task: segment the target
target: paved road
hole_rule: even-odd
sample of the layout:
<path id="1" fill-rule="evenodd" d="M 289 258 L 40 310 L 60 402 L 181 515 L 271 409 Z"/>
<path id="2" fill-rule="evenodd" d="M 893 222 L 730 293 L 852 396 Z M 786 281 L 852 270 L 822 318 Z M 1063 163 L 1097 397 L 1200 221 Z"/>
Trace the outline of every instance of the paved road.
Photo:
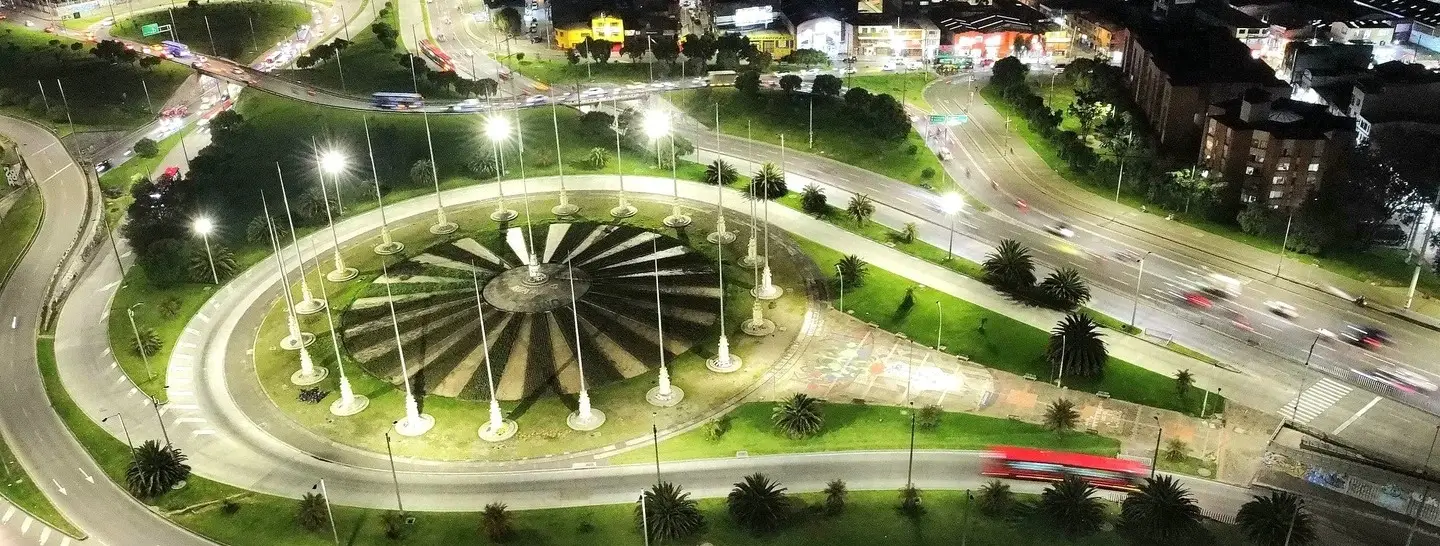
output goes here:
<path id="1" fill-rule="evenodd" d="M 39 376 L 34 347 L 39 311 L 43 304 L 49 279 L 82 226 L 87 191 L 85 178 L 52 134 L 26 122 L 0 116 L 0 132 L 21 144 L 21 152 L 40 184 L 45 203 L 45 220 L 33 244 L 0 296 L 0 305 L 13 327 L 0 328 L 0 351 L 11 357 L 0 360 L 0 376 L 6 377 L 7 388 L 0 400 L 0 430 L 8 445 L 15 446 L 18 459 L 38 484 L 60 484 L 44 491 L 73 522 L 103 544 L 199 544 L 204 543 L 168 523 L 153 520 L 150 512 L 107 479 L 51 409 Z M 147 526 L 133 523 L 155 521 Z M 91 484 L 85 476 L 97 477 Z"/>

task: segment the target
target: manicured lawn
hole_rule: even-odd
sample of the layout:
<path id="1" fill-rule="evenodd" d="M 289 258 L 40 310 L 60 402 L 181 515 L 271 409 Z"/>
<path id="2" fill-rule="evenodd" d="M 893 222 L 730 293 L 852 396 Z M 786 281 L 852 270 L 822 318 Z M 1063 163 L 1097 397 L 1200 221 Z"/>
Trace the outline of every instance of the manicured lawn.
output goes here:
<path id="1" fill-rule="evenodd" d="M 31 184 L 19 190 L 19 194 L 9 198 L 15 199 L 8 210 L 0 210 L 0 234 L 5 234 L 0 239 L 0 287 L 7 281 L 13 267 L 29 245 L 43 218 L 43 201 L 38 186 Z"/>
<path id="2" fill-rule="evenodd" d="M 154 44 L 171 39 L 169 32 L 142 38 L 140 27 L 152 23 L 170 25 L 172 14 L 176 38 L 194 51 L 247 63 L 279 42 L 293 36 L 299 25 L 310 23 L 311 16 L 304 4 L 287 2 L 227 2 L 223 3 L 206 3 L 193 7 L 178 3 L 173 10 L 158 11 L 118 20 L 111 30 L 114 35 L 128 39 Z"/>
<path id="3" fill-rule="evenodd" d="M 861 87 L 877 94 L 883 93 L 892 95 L 921 110 L 929 112 L 934 110 L 923 96 L 922 89 L 936 78 L 927 71 L 910 71 L 893 73 L 859 74 L 841 77 L 847 87 Z"/>
<path id="4" fill-rule="evenodd" d="M 909 446 L 910 421 L 908 409 L 900 407 L 828 403 L 823 406 L 825 426 L 820 434 L 810 439 L 793 440 L 777 432 L 771 421 L 771 414 L 776 402 L 752 402 L 741 405 L 726 416 L 731 428 L 718 440 L 708 440 L 703 427 L 663 441 L 659 449 L 662 460 L 735 457 L 737 451 L 746 451 L 750 455 L 857 450 L 905 449 Z M 1011 445 L 1081 452 L 1112 456 L 1119 452 L 1119 441 L 1101 436 L 1081 433 L 1058 435 L 1038 425 L 998 418 L 948 412 L 943 414 L 939 425 L 933 430 L 917 430 L 916 449 L 978 450 L 997 445 Z M 610 459 L 612 464 L 650 461 L 654 453 L 647 449 L 630 451 Z"/>
<path id="5" fill-rule="evenodd" d="M 719 103 L 722 131 L 733 136 L 747 137 L 747 121 L 751 138 L 778 146 L 781 134 L 786 134 L 787 146 L 794 150 L 817 154 L 899 180 L 941 192 L 959 189 L 953 182 L 941 181 L 941 164 L 913 129 L 905 140 L 898 141 L 875 138 L 862 127 L 857 127 L 842 110 L 838 100 L 816 100 L 814 104 L 815 143 L 812 150 L 807 145 L 810 102 L 801 95 L 788 96 L 780 91 L 762 90 L 760 99 L 742 97 L 734 88 L 704 88 L 672 92 L 667 95 L 673 103 L 710 128 L 714 128 L 715 104 Z M 927 178 L 923 174 L 927 168 L 933 174 Z"/>
<path id="6" fill-rule="evenodd" d="M 57 80 L 62 84 L 78 131 L 88 128 L 130 128 L 150 119 L 142 80 L 146 84 L 157 109 L 190 73 L 189 69 L 176 63 L 167 62 L 149 69 L 138 68 L 138 64 L 113 65 L 90 54 L 91 45 L 46 33 L 7 21 L 0 21 L 0 92 L 0 112 L 39 121 L 63 133 L 69 129 Z M 46 90 L 43 98 L 40 92 L 41 83 Z M 48 98 L 48 113 L 44 104 Z"/>
<path id="7" fill-rule="evenodd" d="M 386 47 L 367 29 L 351 36 L 352 44 L 341 53 L 338 62 L 333 59 L 306 69 L 277 70 L 276 74 L 288 80 L 297 80 L 306 84 L 332 91 L 364 96 L 374 92 L 412 92 L 418 83 L 418 92 L 428 99 L 445 99 L 458 97 L 453 91 L 434 86 L 424 78 L 414 79 L 409 68 L 397 59 L 397 55 L 406 54 L 404 43 L 398 43 L 394 49 Z M 389 23 L 394 28 L 399 28 L 398 15 L 395 9 L 383 10 L 376 21 Z M 342 87 L 342 71 L 344 83 Z M 381 5 L 389 6 L 388 2 Z"/>
<path id="8" fill-rule="evenodd" d="M 902 333 L 924 344 L 933 346 L 940 327 L 940 306 L 944 314 L 943 344 L 949 353 L 963 355 L 980 364 L 1018 375 L 1032 374 L 1043 381 L 1053 379 L 1050 366 L 1042 357 L 1049 333 L 931 288 L 916 288 L 914 295 L 916 304 L 907 310 L 901 308 L 907 288 L 916 286 L 907 279 L 869 263 L 864 281 L 860 286 L 846 285 L 845 310 L 888 331 Z M 1107 391 L 1113 398 L 1194 415 L 1200 413 L 1203 393 L 1196 390 L 1184 399 L 1178 397 L 1173 379 L 1110 356 L 1103 378 L 1064 377 L 1066 387 L 1089 392 Z M 841 252 L 801 239 L 799 244 L 825 271 L 842 257 Z M 1223 404 L 1212 394 L 1208 412 L 1222 412 Z"/>
<path id="9" fill-rule="evenodd" d="M 647 82 L 651 81 L 651 68 L 647 62 L 631 63 L 627 57 L 615 55 L 607 63 L 592 63 L 582 59 L 579 64 L 571 65 L 566 60 L 525 58 L 520 60 L 506 56 L 496 57 L 500 62 L 528 77 L 547 84 L 560 91 L 577 92 L 591 82 L 612 82 L 616 83 Z M 678 64 L 674 76 L 669 75 L 664 63 L 654 63 L 654 78 L 680 77 Z M 707 75 L 702 73 L 690 76 L 703 76 Z"/>

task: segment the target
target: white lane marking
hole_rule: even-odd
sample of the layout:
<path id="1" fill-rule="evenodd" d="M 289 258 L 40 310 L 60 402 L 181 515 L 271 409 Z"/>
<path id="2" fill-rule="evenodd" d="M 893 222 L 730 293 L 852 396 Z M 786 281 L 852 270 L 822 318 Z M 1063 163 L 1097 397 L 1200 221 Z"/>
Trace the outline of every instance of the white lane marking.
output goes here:
<path id="1" fill-rule="evenodd" d="M 121 383 L 125 382 L 128 378 L 124 375 L 122 373 L 117 379 L 116 383 L 118 384 Z"/>
<path id="2" fill-rule="evenodd" d="M 1306 389 L 1277 411 L 1282 417 L 1290 418 L 1302 424 L 1306 424 L 1330 408 L 1336 402 L 1352 391 L 1352 387 L 1328 378 L 1322 378 L 1313 385 Z"/>
<path id="3" fill-rule="evenodd" d="M 117 281 L 112 282 L 103 286 L 96 290 L 96 292 L 106 292 L 118 286 L 122 282 L 117 280 Z"/>
<path id="4" fill-rule="evenodd" d="M 198 429 L 193 431 L 192 432 L 192 436 L 211 435 L 215 435 L 216 431 L 209 429 Z"/>
<path id="5" fill-rule="evenodd" d="M 5 512 L 3 516 L 0 516 L 0 524 L 8 523 L 17 511 L 15 506 L 11 505 Z"/>
<path id="6" fill-rule="evenodd" d="M 107 346 L 102 350 L 101 355 L 102 357 L 110 355 L 111 351 L 111 348 Z"/>
<path id="7" fill-rule="evenodd" d="M 1337 428 L 1333 432 L 1333 434 L 1339 434 L 1379 402 L 1383 398 L 1379 396 L 1375 396 L 1372 400 L 1344 422 Z"/>
<path id="8" fill-rule="evenodd" d="M 12 316 L 12 329 L 17 329 L 18 327 L 18 316 Z"/>
<path id="9" fill-rule="evenodd" d="M 202 423 L 206 421 L 204 418 L 192 417 L 181 417 L 176 419 L 172 422 L 176 425 L 188 423 Z"/>
<path id="10" fill-rule="evenodd" d="M 64 172 L 70 168 L 75 167 L 75 163 L 71 162 L 64 167 L 63 167 L 44 179 L 39 183 L 43 184 Z"/>
<path id="11" fill-rule="evenodd" d="M 110 314 L 110 310 L 105 310 L 102 314 L 97 321 L 96 324 L 105 324 L 108 320 Z"/>
<path id="12" fill-rule="evenodd" d="M 211 322 L 211 319 L 203 313 L 196 312 L 196 316 L 199 318 L 203 321 L 207 323 Z"/>
<path id="13" fill-rule="evenodd" d="M 52 533 L 52 529 L 48 526 L 42 528 L 39 539 L 40 544 L 46 544 L 50 538 Z"/>
<path id="14" fill-rule="evenodd" d="M 63 536 L 61 541 L 60 546 L 70 546 L 71 542 L 71 538 L 68 536 Z"/>
<path id="15" fill-rule="evenodd" d="M 26 534 L 34 522 L 33 518 L 27 515 L 24 519 L 21 528 L 21 533 L 22 535 Z"/>

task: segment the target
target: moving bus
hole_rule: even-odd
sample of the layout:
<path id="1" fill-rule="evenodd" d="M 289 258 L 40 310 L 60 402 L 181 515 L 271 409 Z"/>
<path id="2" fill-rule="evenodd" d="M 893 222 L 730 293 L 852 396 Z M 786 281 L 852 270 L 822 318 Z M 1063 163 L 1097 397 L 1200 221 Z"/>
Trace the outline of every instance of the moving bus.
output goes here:
<path id="1" fill-rule="evenodd" d="M 450 56 L 429 40 L 427 39 L 419 41 L 422 54 L 439 67 L 440 71 L 454 71 L 454 65 Z"/>
<path id="2" fill-rule="evenodd" d="M 189 49 L 185 44 L 175 41 L 168 41 L 161 41 L 161 47 L 167 56 L 173 58 L 179 58 L 188 57 L 192 54 Z"/>
<path id="3" fill-rule="evenodd" d="M 372 94 L 372 103 L 374 107 L 385 109 L 411 109 L 423 106 L 423 99 L 420 94 L 410 93 L 397 93 L 381 92 Z"/>
<path id="4" fill-rule="evenodd" d="M 1099 488 L 1133 491 L 1141 480 L 1149 476 L 1149 468 L 1142 463 L 1123 459 L 1091 455 L 1015 447 L 995 447 L 988 450 L 982 471 L 983 475 L 1015 479 L 1049 481 L 1060 481 L 1067 475 L 1074 475 Z"/>

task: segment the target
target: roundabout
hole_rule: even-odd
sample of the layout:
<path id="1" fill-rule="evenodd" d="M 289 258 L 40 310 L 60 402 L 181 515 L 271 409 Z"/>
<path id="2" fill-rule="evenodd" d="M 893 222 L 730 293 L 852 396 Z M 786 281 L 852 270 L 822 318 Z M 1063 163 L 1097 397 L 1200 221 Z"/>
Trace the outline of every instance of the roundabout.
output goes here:
<path id="1" fill-rule="evenodd" d="M 717 270 L 718 248 L 696 233 L 663 224 L 674 203 L 635 196 L 629 200 L 638 214 L 618 221 L 607 216 L 605 193 L 571 192 L 567 199 L 600 217 L 536 218 L 498 224 L 489 220 L 493 200 L 459 201 L 447 212 L 460 228 L 451 234 L 432 234 L 423 215 L 391 221 L 391 240 L 407 245 L 403 254 L 379 257 L 369 250 L 380 235 L 373 230 L 341 242 L 345 262 L 361 271 L 355 281 L 331 284 L 315 261 L 330 256 L 330 249 L 313 247 L 330 239 L 314 235 L 300 242 L 307 282 L 330 303 L 331 311 L 296 317 L 300 331 L 315 339 L 304 351 L 287 350 L 281 343 L 290 326 L 274 263 L 258 264 L 249 274 L 266 275 L 272 281 L 242 310 L 224 345 L 250 348 L 252 366 L 226 366 L 227 389 L 263 396 L 230 396 L 240 414 L 280 437 L 309 440 L 293 447 L 312 453 L 319 446 L 373 460 L 390 447 L 398 458 L 449 462 L 458 470 L 603 451 L 647 435 L 652 424 L 664 428 L 700 424 L 757 388 L 801 330 L 810 303 L 803 288 L 774 301 L 759 301 L 750 294 L 753 272 L 735 263 L 741 252 L 724 250 L 724 291 Z M 779 276 L 793 278 L 814 267 L 802 253 L 798 257 L 773 258 Z M 329 375 L 308 387 L 290 381 L 305 357 Z M 368 406 L 346 415 L 330 409 L 342 395 L 341 380 Z M 698 225 L 714 225 L 713 209 L 700 202 L 684 202 Z M 755 303 L 763 304 L 767 331 L 741 327 L 753 317 Z M 532 199 L 532 209 L 547 210 L 558 196 L 547 194 Z M 722 353 L 729 353 L 729 367 L 706 366 Z M 291 291 L 298 291 L 298 278 L 290 271 Z"/>

